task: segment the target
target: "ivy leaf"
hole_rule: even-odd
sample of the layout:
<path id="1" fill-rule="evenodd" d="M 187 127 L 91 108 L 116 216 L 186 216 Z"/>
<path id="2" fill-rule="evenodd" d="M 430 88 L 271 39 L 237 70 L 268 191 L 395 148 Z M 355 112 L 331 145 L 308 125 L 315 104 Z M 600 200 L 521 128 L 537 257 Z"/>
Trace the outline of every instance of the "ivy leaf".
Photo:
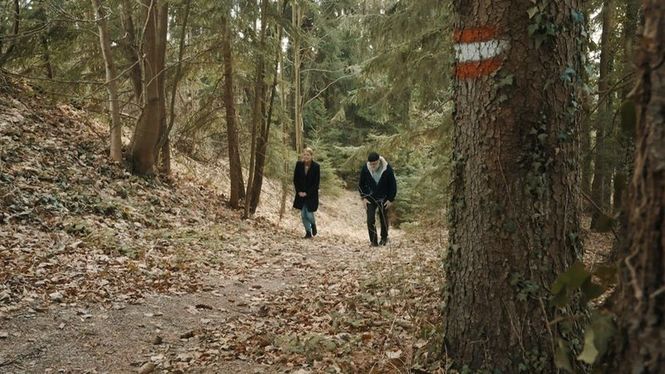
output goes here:
<path id="1" fill-rule="evenodd" d="M 614 335 L 616 330 L 611 316 L 607 314 L 603 314 L 596 312 L 591 315 L 591 323 L 585 332 L 585 343 L 583 351 L 578 357 L 577 359 L 589 364 L 592 364 L 607 351 L 610 340 Z"/>
<path id="2" fill-rule="evenodd" d="M 565 370 L 569 372 L 574 372 L 570 361 L 569 354 L 569 349 L 565 341 L 559 338 L 558 341 L 558 345 L 554 353 L 554 362 L 557 368 Z"/>
<path id="3" fill-rule="evenodd" d="M 535 15 L 539 10 L 538 6 L 535 6 L 530 8 L 527 10 L 528 16 L 529 14 L 529 19 L 533 18 Z"/>
<path id="4" fill-rule="evenodd" d="M 535 23 L 528 26 L 528 34 L 529 36 L 533 36 L 536 31 L 538 30 L 539 26 L 539 25 Z"/>
<path id="5" fill-rule="evenodd" d="M 572 10 L 571 15 L 574 23 L 581 23 L 584 21 L 584 17 L 582 13 L 580 11 L 576 10 Z"/>
<path id="6" fill-rule="evenodd" d="M 583 351 L 577 358 L 582 361 L 588 364 L 593 364 L 599 355 L 599 351 L 596 348 L 594 341 L 595 335 L 593 329 L 589 328 L 585 333 L 585 342 Z"/>
<path id="7" fill-rule="evenodd" d="M 498 88 L 506 86 L 513 85 L 514 81 L 514 76 L 513 74 L 509 74 L 504 77 L 504 78 L 497 82 L 496 86 Z"/>
<path id="8" fill-rule="evenodd" d="M 605 290 L 605 288 L 599 285 L 592 282 L 590 278 L 581 286 L 581 288 L 583 295 L 582 303 L 586 303 L 591 300 L 595 299 L 603 294 Z"/>

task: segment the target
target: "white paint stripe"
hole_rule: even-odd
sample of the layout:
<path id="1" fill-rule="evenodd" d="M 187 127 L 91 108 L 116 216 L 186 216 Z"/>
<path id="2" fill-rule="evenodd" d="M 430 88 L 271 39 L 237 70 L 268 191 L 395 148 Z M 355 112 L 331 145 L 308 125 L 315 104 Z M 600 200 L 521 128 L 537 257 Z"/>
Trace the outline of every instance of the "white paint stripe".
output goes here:
<path id="1" fill-rule="evenodd" d="M 478 61 L 495 57 L 507 49 L 509 43 L 505 40 L 489 40 L 491 41 L 458 44 L 454 45 L 456 58 L 458 62 Z"/>

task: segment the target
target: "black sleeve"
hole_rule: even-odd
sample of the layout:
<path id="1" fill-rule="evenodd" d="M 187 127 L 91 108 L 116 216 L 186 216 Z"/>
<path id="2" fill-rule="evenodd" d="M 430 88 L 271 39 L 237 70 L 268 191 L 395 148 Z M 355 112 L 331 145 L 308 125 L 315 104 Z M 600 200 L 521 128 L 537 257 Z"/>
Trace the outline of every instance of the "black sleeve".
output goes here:
<path id="1" fill-rule="evenodd" d="M 307 195 L 310 196 L 317 194 L 319 189 L 320 179 L 320 168 L 318 164 L 312 163 L 311 169 L 309 173 L 311 173 L 311 179 L 306 177 L 307 182 L 305 187 Z M 311 181 L 311 186 L 309 182 L 309 181 Z"/>
<path id="2" fill-rule="evenodd" d="M 397 187 L 395 175 L 393 170 L 392 167 L 388 166 L 389 176 L 389 186 L 388 197 L 387 195 L 388 200 L 392 202 L 395 199 L 397 191 Z"/>
<path id="3" fill-rule="evenodd" d="M 294 187 L 297 193 L 298 192 L 303 192 L 299 190 L 298 181 L 298 168 L 299 164 L 297 161 L 295 168 L 294 167 L 293 181 Z"/>
<path id="4" fill-rule="evenodd" d="M 365 172 L 365 167 L 364 165 L 361 169 L 358 188 L 362 197 L 365 197 L 362 195 L 369 195 L 370 193 L 371 192 L 367 190 L 367 176 Z"/>
<path id="5" fill-rule="evenodd" d="M 313 188 L 313 192 L 318 192 L 318 191 L 320 187 L 320 165 L 317 163 L 315 167 L 315 180 Z"/>

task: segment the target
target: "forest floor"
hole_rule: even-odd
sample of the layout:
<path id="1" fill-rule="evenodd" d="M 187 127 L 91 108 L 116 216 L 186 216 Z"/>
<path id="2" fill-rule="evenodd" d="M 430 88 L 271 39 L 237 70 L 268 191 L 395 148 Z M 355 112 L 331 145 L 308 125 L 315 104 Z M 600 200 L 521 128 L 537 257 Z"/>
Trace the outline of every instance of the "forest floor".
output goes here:
<path id="1" fill-rule="evenodd" d="M 366 236 L 363 207 L 355 194 L 348 192 L 323 199 L 317 217 L 320 234 L 312 240 L 304 240 L 297 213 L 289 209 L 284 219 L 279 219 L 280 183 L 266 182 L 260 208 L 252 219 L 241 220 L 241 212 L 227 208 L 223 194 L 229 184 L 223 164 L 211 167 L 177 156 L 174 176 L 166 180 L 137 178 L 107 160 L 104 127 L 70 106 L 49 104 L 25 86 L 18 92 L 0 94 L 0 337 L 0 373 L 87 373 L 168 372 L 253 373 L 276 372 L 405 372 L 425 366 L 440 344 L 433 338 L 439 324 L 440 252 L 445 244 L 445 232 L 422 243 L 395 229 L 387 246 L 370 248 Z"/>
<path id="2" fill-rule="evenodd" d="M 320 234 L 312 240 L 304 240 L 298 214 L 290 208 L 280 220 L 281 185 L 276 181 L 266 181 L 258 212 L 252 219 L 241 220 L 242 212 L 227 207 L 224 192 L 228 190 L 227 168 L 221 163 L 210 166 L 179 156 L 175 159 L 173 177 L 164 180 L 135 177 L 107 160 L 106 128 L 70 106 L 48 104 L 27 86 L 20 91 L 0 93 L 0 336 L 0 373 L 186 373 L 361 372 L 366 373 L 443 372 L 437 361 L 442 344 L 437 339 L 440 322 L 441 253 L 448 239 L 443 228 L 420 236 L 393 230 L 387 247 L 369 248 L 362 205 L 355 193 L 343 192 L 337 196 L 323 196 L 317 218 Z M 586 234 L 590 262 L 598 263 L 611 242 L 607 234 Z"/>

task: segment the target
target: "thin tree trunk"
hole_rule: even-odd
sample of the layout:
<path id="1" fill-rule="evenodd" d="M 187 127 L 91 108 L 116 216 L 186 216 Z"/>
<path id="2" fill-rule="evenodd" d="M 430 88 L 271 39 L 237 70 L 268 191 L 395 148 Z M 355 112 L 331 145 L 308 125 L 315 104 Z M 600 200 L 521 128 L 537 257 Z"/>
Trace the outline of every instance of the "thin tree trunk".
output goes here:
<path id="1" fill-rule="evenodd" d="M 12 30 L 12 34 L 10 38 L 10 43 L 6 51 L 2 54 L 2 44 L 0 44 L 0 68 L 9 60 L 15 48 L 17 41 L 19 33 L 20 27 L 20 7 L 19 0 L 14 0 L 14 16 Z"/>
<path id="2" fill-rule="evenodd" d="M 44 26 L 45 30 L 40 32 L 40 42 L 42 49 L 42 58 L 47 78 L 53 79 L 54 75 L 53 67 L 51 63 L 48 38 L 47 31 L 45 31 L 48 27 L 48 21 L 46 11 L 44 4 L 44 0 L 39 2 L 38 18 L 41 23 Z"/>
<path id="3" fill-rule="evenodd" d="M 611 51 L 610 36 L 613 31 L 613 5 L 612 0 L 604 0 L 602 11 L 602 23 L 601 46 L 598 87 L 599 95 L 599 111 L 596 123 L 596 135 L 594 169 L 594 176 L 592 186 L 591 197 L 596 207 L 592 210 L 591 229 L 602 232 L 611 230 L 611 219 L 607 215 L 610 210 L 610 203 L 611 193 L 610 188 L 611 176 L 606 140 L 607 134 L 612 117 L 612 102 L 609 90 L 609 82 L 611 71 L 611 62 L 612 58 Z"/>
<path id="4" fill-rule="evenodd" d="M 110 38 L 106 21 L 106 16 L 104 6 L 100 0 L 92 0 L 92 4 L 99 32 L 101 49 L 105 64 L 106 76 L 106 84 L 109 92 L 110 102 L 111 121 L 110 130 L 110 156 L 112 160 L 119 162 L 122 160 L 122 149 L 120 112 L 117 88 L 117 74 L 111 50 L 111 45 Z"/>
<path id="5" fill-rule="evenodd" d="M 460 369 L 466 366 L 469 372 L 535 372 L 556 373 L 554 354 L 559 355 L 557 340 L 563 337 L 558 325 L 549 323 L 559 317 L 569 320 L 562 310 L 551 305 L 549 289 L 556 278 L 581 256 L 576 190 L 579 185 L 578 137 L 580 113 L 574 110 L 581 62 L 581 35 L 583 21 L 573 16 L 581 4 L 575 0 L 552 2 L 536 10 L 539 18 L 557 25 L 557 32 L 552 35 L 541 29 L 529 31 L 533 3 L 514 0 L 472 0 L 452 2 L 457 16 L 455 35 L 458 50 L 454 84 L 455 111 L 454 116 L 452 199 L 449 212 L 450 243 L 444 263 L 445 279 L 443 330 L 445 353 L 454 367 Z M 477 43 L 485 43 L 488 53 L 476 57 Z M 579 312 L 579 306 L 572 304 L 569 309 Z"/>
<path id="6" fill-rule="evenodd" d="M 281 48 L 279 43 L 276 48 L 276 52 L 273 76 L 273 81 L 271 85 L 268 109 L 266 114 L 264 123 L 257 140 L 257 149 L 256 164 L 254 169 L 255 175 L 253 179 L 254 183 L 252 197 L 251 199 L 252 203 L 250 208 L 253 214 L 255 212 L 259 203 L 261 192 L 268 146 L 273 111 L 277 85 L 277 71 L 281 57 Z M 282 36 L 282 28 L 278 26 L 279 30 L 277 40 L 280 41 Z M 285 1 L 283 8 L 287 7 Z"/>
<path id="7" fill-rule="evenodd" d="M 300 38 L 302 19 L 302 8 L 296 0 L 292 5 L 292 27 L 294 31 L 292 36 L 293 40 L 293 51 L 294 55 L 293 60 L 293 75 L 294 97 L 294 121 L 295 143 L 295 148 L 297 153 L 300 154 L 303 148 L 303 132 L 302 109 L 303 98 L 301 92 L 301 61 Z"/>
<path id="8" fill-rule="evenodd" d="M 289 143 L 289 137 L 288 120 L 281 121 L 282 127 L 282 136 L 283 144 L 287 151 L 283 164 L 283 170 L 284 174 L 281 180 L 281 187 L 282 191 L 280 203 L 279 218 L 280 222 L 283 218 L 286 211 L 286 202 L 289 190 L 288 187 L 290 178 L 288 178 L 289 174 L 289 167 L 290 165 L 288 155 Z M 284 68 L 284 64 L 283 61 L 281 67 L 279 70 L 280 104 L 283 115 L 287 115 L 286 104 L 286 88 L 283 74 Z"/>
<path id="9" fill-rule="evenodd" d="M 157 52 L 158 64 L 159 68 L 158 75 L 158 79 L 160 97 L 159 104 L 159 115 L 160 129 L 159 138 L 155 150 L 156 160 L 159 164 L 160 172 L 165 175 L 170 174 L 170 143 L 168 140 L 169 135 L 167 121 L 166 92 L 166 73 L 165 69 L 166 65 L 165 61 L 166 57 L 166 48 L 168 29 L 168 1 L 163 1 L 158 9 L 157 41 L 158 39 Z"/>
<path id="10" fill-rule="evenodd" d="M 619 154 L 623 156 L 617 166 L 614 181 L 614 211 L 617 212 L 623 210 L 623 201 L 627 180 L 630 174 L 630 170 L 632 166 L 632 156 L 634 152 L 634 143 L 633 139 L 635 129 L 623 120 L 622 125 L 616 133 L 617 141 L 620 147 Z M 638 5 L 637 0 L 626 0 L 625 16 L 622 35 L 624 51 L 623 52 L 623 76 L 627 76 L 634 73 L 633 62 L 634 51 L 633 45 L 635 40 L 637 29 L 637 21 Z M 626 85 L 621 93 L 622 101 L 626 101 L 632 85 Z M 621 111 L 632 110 L 633 105 L 624 103 Z M 630 79 L 631 83 L 635 79 Z"/>
<path id="11" fill-rule="evenodd" d="M 265 105 L 264 100 L 265 85 L 264 81 L 265 71 L 265 42 L 267 30 L 267 0 L 261 0 L 261 26 L 259 40 L 258 56 L 256 64 L 255 77 L 255 83 L 252 110 L 252 128 L 249 172 L 248 177 L 245 206 L 245 218 L 254 213 L 253 204 L 254 181 L 256 165 L 257 145 L 258 131 L 261 131 L 264 125 L 265 118 L 263 109 Z"/>
<path id="12" fill-rule="evenodd" d="M 223 27 L 222 44 L 222 55 L 224 62 L 224 100 L 226 111 L 227 141 L 228 143 L 230 181 L 231 187 L 229 203 L 231 207 L 236 208 L 240 207 L 240 200 L 245 198 L 245 194 L 241 162 L 239 148 L 239 138 L 236 120 L 236 114 L 234 98 L 233 75 L 233 66 L 232 45 L 231 40 L 232 36 L 226 13 L 222 18 Z"/>
<path id="13" fill-rule="evenodd" d="M 662 341 L 665 334 L 665 258 L 665 65 L 662 60 L 665 55 L 665 3 L 659 0 L 644 0 L 644 26 L 640 49 L 637 60 L 637 69 L 639 84 L 635 98 L 638 112 L 635 162 L 627 199 L 628 233 L 628 244 L 624 251 L 625 257 L 620 263 L 620 278 L 616 308 L 619 331 L 617 342 L 617 352 L 609 359 L 610 369 L 605 372 L 618 373 L 662 373 L 665 366 L 665 346 Z"/>
<path id="14" fill-rule="evenodd" d="M 134 92 L 134 96 L 137 103 L 141 103 L 143 94 L 142 71 L 139 53 L 138 40 L 136 36 L 135 27 L 132 15 L 132 8 L 130 0 L 121 0 L 121 17 L 123 28 L 125 32 L 125 38 L 122 39 L 122 49 L 131 67 L 129 74 Z"/>

